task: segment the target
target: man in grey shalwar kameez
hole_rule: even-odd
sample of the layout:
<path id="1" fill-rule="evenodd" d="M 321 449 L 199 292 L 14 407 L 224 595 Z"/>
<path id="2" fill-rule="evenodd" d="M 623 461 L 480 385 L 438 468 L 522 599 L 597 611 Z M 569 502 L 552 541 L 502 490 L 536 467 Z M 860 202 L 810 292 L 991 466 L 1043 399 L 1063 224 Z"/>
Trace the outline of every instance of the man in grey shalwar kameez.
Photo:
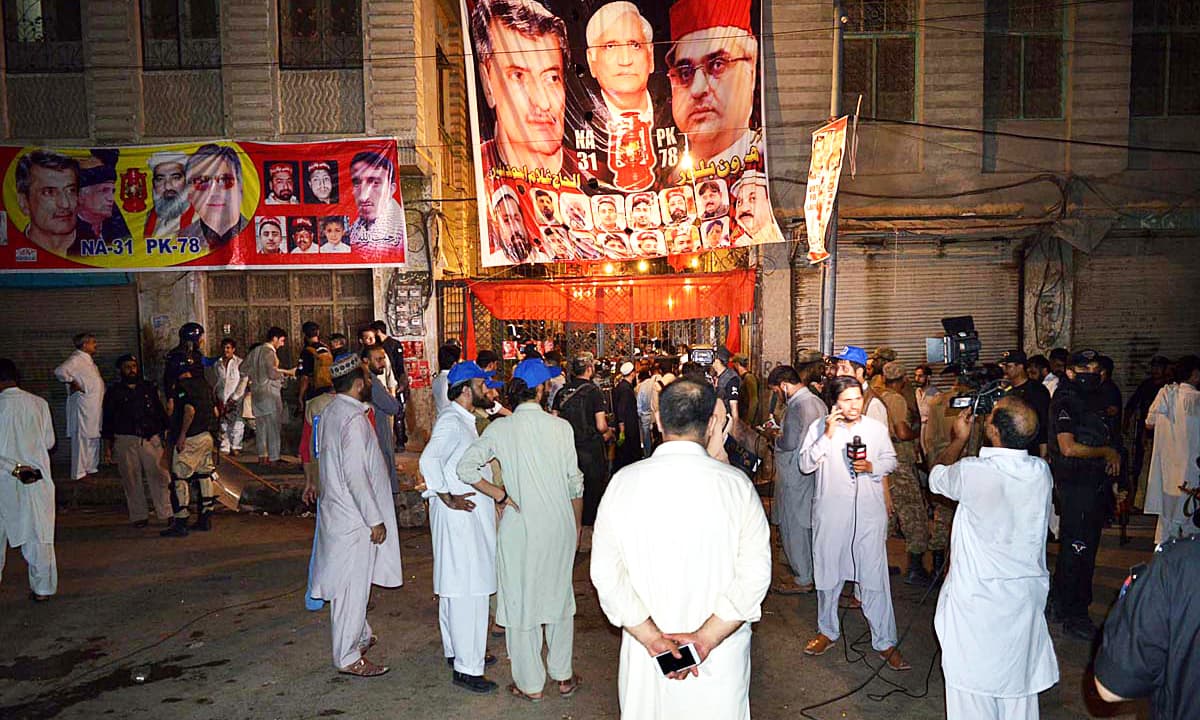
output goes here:
<path id="1" fill-rule="evenodd" d="M 399 493 L 398 471 L 396 467 L 394 434 L 392 429 L 394 417 L 400 412 L 402 406 L 400 400 L 388 390 L 383 376 L 388 368 L 388 358 L 385 348 L 381 345 L 373 345 L 364 349 L 362 355 L 372 374 L 369 401 L 375 411 L 375 431 L 389 476 L 392 494 Z"/>

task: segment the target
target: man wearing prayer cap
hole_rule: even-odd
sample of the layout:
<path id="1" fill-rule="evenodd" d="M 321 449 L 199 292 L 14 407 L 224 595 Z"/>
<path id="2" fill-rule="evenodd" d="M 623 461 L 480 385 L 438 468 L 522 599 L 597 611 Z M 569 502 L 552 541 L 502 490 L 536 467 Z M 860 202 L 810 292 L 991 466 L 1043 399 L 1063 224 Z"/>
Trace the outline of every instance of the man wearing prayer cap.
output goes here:
<path id="1" fill-rule="evenodd" d="M 669 10 L 671 45 L 666 57 L 672 94 L 671 106 L 676 126 L 686 135 L 692 157 L 697 165 L 740 157 L 744 161 L 752 147 L 763 153 L 761 130 L 750 129 L 755 101 L 755 87 L 758 65 L 758 42 L 753 33 L 750 21 L 750 0 L 731 0 L 719 3 L 708 0 L 677 0 Z"/>
<path id="2" fill-rule="evenodd" d="M 369 678 L 388 672 L 388 667 L 376 664 L 364 656 L 378 641 L 366 619 L 371 586 L 397 587 L 404 583 L 393 498 L 383 458 L 366 412 L 371 383 L 369 372 L 356 354 L 347 354 L 333 363 L 331 370 L 336 396 L 314 420 L 314 453 L 319 460 L 319 513 L 312 559 L 310 597 L 330 601 L 333 663 L 340 673 Z"/>
<path id="3" fill-rule="evenodd" d="M 616 448 L 612 466 L 612 473 L 616 473 L 620 469 L 642 459 L 641 434 L 640 422 L 638 418 L 637 395 L 634 386 L 636 368 L 633 362 L 626 361 L 618 368 L 619 380 L 612 390 L 612 403 L 618 431 Z"/>
<path id="4" fill-rule="evenodd" d="M 572 665 L 575 603 L 572 574 L 583 509 L 583 475 L 578 466 L 572 426 L 542 409 L 548 382 L 562 371 L 534 357 L 518 363 L 509 382 L 509 397 L 514 406 L 513 414 L 493 420 L 480 437 L 466 448 L 456 466 L 458 479 L 503 508 L 497 535 L 497 573 L 498 583 L 496 623 L 506 628 L 506 641 L 514 682 L 507 691 L 516 698 L 541 700 L 547 669 L 561 698 L 574 694 L 580 684 Z M 503 489 L 486 479 L 482 468 L 493 460 L 498 461 L 504 480 Z M 542 660 L 543 636 L 549 648 L 545 666 Z"/>
<path id="5" fill-rule="evenodd" d="M 429 441 L 420 457 L 419 466 L 426 485 L 424 497 L 428 499 L 434 558 L 434 590 L 439 598 L 439 619 L 444 655 L 451 666 L 453 684 L 471 692 L 487 693 L 496 689 L 496 683 L 484 677 L 484 668 L 496 659 L 486 654 L 488 628 L 489 596 L 496 591 L 496 536 L 495 503 L 460 480 L 455 470 L 465 450 L 478 436 L 474 410 L 485 410 L 493 405 L 486 389 L 503 384 L 492 380 L 493 371 L 485 371 L 473 360 L 453 364 L 446 377 L 446 394 L 450 402 L 439 412 Z M 491 468 L 485 465 L 480 471 L 482 476 L 491 479 Z"/>
<path id="6" fill-rule="evenodd" d="M 185 170 L 187 157 L 184 153 L 175 151 L 159 151 L 149 157 L 147 164 L 151 173 L 153 206 L 147 216 L 143 231 L 143 236 L 149 238 L 175 237 L 181 228 L 191 223 L 191 208 L 186 195 Z"/>

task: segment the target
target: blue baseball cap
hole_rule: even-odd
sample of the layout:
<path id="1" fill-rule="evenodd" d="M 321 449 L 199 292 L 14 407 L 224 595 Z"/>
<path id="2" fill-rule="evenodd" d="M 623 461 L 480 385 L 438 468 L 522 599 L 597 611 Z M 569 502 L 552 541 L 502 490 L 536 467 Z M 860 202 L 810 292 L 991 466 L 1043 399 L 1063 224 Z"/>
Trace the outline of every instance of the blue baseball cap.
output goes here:
<path id="1" fill-rule="evenodd" d="M 488 387 L 498 387 L 504 384 L 491 380 L 494 373 L 493 371 L 484 371 L 475 361 L 463 361 L 454 365 L 449 372 L 448 377 L 448 384 L 452 386 L 469 381 L 476 378 L 483 378 L 487 383 Z"/>
<path id="2" fill-rule="evenodd" d="M 855 346 L 845 346 L 833 357 L 837 360 L 844 360 L 861 365 L 865 367 L 867 363 L 868 357 L 867 353 L 863 348 Z"/>
<path id="3" fill-rule="evenodd" d="M 548 366 L 541 358 L 528 358 L 517 365 L 513 371 L 513 377 L 523 380 L 528 387 L 533 388 L 561 374 L 561 368 Z"/>

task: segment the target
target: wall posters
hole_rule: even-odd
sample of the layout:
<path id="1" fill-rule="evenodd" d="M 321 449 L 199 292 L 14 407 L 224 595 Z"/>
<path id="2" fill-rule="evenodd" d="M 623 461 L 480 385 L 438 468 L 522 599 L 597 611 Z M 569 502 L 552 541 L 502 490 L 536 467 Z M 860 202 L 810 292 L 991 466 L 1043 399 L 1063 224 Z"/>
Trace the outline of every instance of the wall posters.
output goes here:
<path id="1" fill-rule="evenodd" d="M 340 266 L 345 267 L 405 266 L 406 254 L 405 218 L 397 177 L 397 148 L 395 139 L 354 140 L 292 144 L 221 141 L 113 148 L 0 147 L 0 166 L 3 170 L 3 215 L 0 219 L 0 272 L 86 270 L 141 271 L 188 269 L 273 269 Z"/>
<path id="2" fill-rule="evenodd" d="M 835 120 L 813 132 L 810 168 L 806 187 L 805 214 L 809 251 L 807 255 L 810 264 L 816 264 L 829 258 L 825 240 L 835 203 L 845 149 L 848 118 L 844 116 Z"/>
<path id="3" fill-rule="evenodd" d="M 637 2 L 592 0 L 463 0 L 483 265 L 627 260 L 783 240 L 769 202 L 762 105 L 761 16 L 759 0 L 641 0 Z"/>

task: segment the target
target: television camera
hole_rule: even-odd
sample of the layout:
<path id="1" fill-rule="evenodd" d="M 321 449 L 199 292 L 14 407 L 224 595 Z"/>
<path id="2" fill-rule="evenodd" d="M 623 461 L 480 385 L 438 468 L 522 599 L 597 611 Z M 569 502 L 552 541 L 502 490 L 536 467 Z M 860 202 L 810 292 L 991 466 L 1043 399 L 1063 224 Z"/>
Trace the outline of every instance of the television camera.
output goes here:
<path id="1" fill-rule="evenodd" d="M 976 416 L 988 415 L 994 407 L 996 401 L 1008 393 L 1011 387 L 1004 379 L 994 378 L 988 369 L 977 366 L 983 345 L 975 328 L 972 316 L 959 316 L 940 319 L 946 335 L 939 337 L 926 339 L 926 358 L 928 363 L 941 363 L 946 365 L 946 372 L 956 372 L 961 384 L 971 387 L 973 391 L 955 396 L 950 403 L 950 407 L 958 409 L 969 409 Z"/>

